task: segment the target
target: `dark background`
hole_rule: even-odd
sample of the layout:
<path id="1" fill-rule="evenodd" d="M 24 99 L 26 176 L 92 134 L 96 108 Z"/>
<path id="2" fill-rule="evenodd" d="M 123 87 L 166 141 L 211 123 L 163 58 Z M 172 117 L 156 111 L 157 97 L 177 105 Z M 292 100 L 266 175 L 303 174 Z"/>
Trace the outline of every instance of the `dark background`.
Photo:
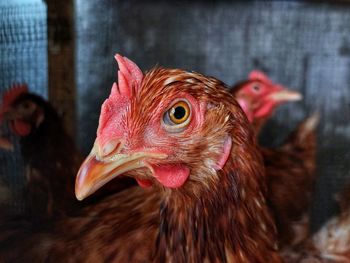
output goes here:
<path id="1" fill-rule="evenodd" d="M 277 1 L 246 1 L 242 2 L 220 1 L 152 1 L 74 0 L 73 4 L 74 10 L 75 65 L 56 66 L 70 68 L 75 75 L 76 89 L 76 138 L 84 154 L 89 151 L 94 140 L 101 104 L 107 96 L 116 77 L 117 65 L 112 56 L 117 52 L 132 59 L 145 71 L 158 63 L 163 66 L 183 68 L 214 76 L 229 84 L 245 78 L 252 69 L 262 69 L 275 81 L 300 91 L 304 96 L 304 101 L 282 106 L 267 125 L 261 137 L 262 144 L 270 146 L 277 146 L 299 122 L 315 111 L 320 111 L 321 121 L 318 130 L 319 137 L 318 166 L 316 193 L 312 213 L 315 229 L 337 210 L 332 195 L 340 189 L 350 176 L 350 121 L 350 5 L 345 2 Z M 9 84 L 15 81 L 26 81 L 34 91 L 47 96 L 48 92 L 47 38 L 46 31 L 46 3 L 39 0 L 21 0 L 9 1 L 0 0 L 0 89 L 6 89 Z M 11 164 L 20 162 L 18 156 L 1 153 L 1 176 L 10 180 L 14 187 L 20 185 L 22 172 Z"/>

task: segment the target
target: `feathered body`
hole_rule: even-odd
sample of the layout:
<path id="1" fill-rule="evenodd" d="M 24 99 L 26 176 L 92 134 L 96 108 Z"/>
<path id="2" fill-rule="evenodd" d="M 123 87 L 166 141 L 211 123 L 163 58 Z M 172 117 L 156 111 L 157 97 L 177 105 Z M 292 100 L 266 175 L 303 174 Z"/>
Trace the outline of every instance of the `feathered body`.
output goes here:
<path id="1" fill-rule="evenodd" d="M 275 218 L 278 231 L 279 240 L 282 247 L 285 245 L 294 245 L 304 240 L 309 234 L 309 216 L 315 180 L 316 158 L 316 135 L 314 131 L 318 121 L 318 115 L 313 115 L 300 124 L 293 133 L 291 133 L 284 144 L 280 147 L 276 149 L 261 147 L 266 173 L 268 192 L 267 199 Z"/>
<path id="2" fill-rule="evenodd" d="M 280 262 L 275 237 L 275 227 L 265 201 L 266 187 L 262 159 L 255 145 L 255 139 L 244 114 L 220 81 L 198 74 L 175 69 L 156 68 L 143 75 L 136 65 L 127 59 L 117 55 L 119 66 L 119 85 L 114 84 L 110 96 L 102 106 L 100 121 L 94 148 L 81 167 L 76 180 L 76 194 L 79 199 L 83 199 L 120 174 L 126 174 L 136 179 L 140 184 L 149 188 L 132 187 L 109 197 L 102 202 L 86 208 L 75 217 L 57 222 L 51 241 L 54 245 L 44 251 L 46 262 L 231 262 Z M 176 113 L 175 118 L 183 117 L 182 110 L 173 107 L 179 100 L 190 109 L 189 121 L 182 125 L 167 125 L 167 114 Z"/>
<path id="3" fill-rule="evenodd" d="M 315 114 L 305 120 L 294 130 L 280 147 L 274 148 L 260 147 L 266 170 L 266 174 L 268 191 L 267 200 L 276 221 L 280 246 L 294 245 L 305 239 L 309 233 L 309 211 L 315 178 L 316 154 L 316 138 L 315 129 L 318 123 L 318 115 Z M 269 79 L 265 74 L 259 71 L 252 71 L 248 79 L 237 84 L 233 87 L 231 91 L 246 114 L 252 125 L 257 137 L 267 120 L 271 117 L 278 106 L 289 101 L 301 100 L 301 95 L 295 91 L 291 91 Z"/>
<path id="4" fill-rule="evenodd" d="M 21 137 L 20 142 L 22 155 L 27 166 L 26 178 L 28 183 L 25 194 L 27 205 L 30 208 L 32 216 L 36 217 L 42 215 L 51 217 L 66 213 L 77 205 L 74 199 L 74 185 L 75 175 L 79 168 L 82 158 L 73 141 L 70 136 L 66 133 L 61 120 L 54 109 L 48 103 L 32 94 L 25 94 L 42 107 L 45 115 L 40 126 L 27 136 Z M 19 100 L 24 98 L 17 98 Z"/>
<path id="5" fill-rule="evenodd" d="M 327 263 L 350 263 L 350 213 L 348 211 L 332 218 L 313 235 L 297 246 L 282 252 L 283 259 L 287 263 L 302 263 L 306 262 Z"/>
<path id="6" fill-rule="evenodd" d="M 41 97 L 23 90 L 16 95 L 3 111 L 5 115 L 14 115 L 9 117 L 10 127 L 13 133 L 20 135 L 20 148 L 26 167 L 26 183 L 24 197 L 26 204 L 27 214 L 36 221 L 56 216 L 63 215 L 79 204 L 75 201 L 74 190 L 74 185 L 75 175 L 79 168 L 82 158 L 70 136 L 66 133 L 61 120 L 57 113 L 50 104 Z M 28 114 L 24 114 L 25 109 Z M 8 93 L 12 92 L 11 88 Z"/>
<path id="7" fill-rule="evenodd" d="M 3 104 L 0 112 L 0 116 L 3 122 L 8 121 L 11 131 L 20 138 L 20 150 L 26 166 L 26 184 L 24 188 L 24 196 L 26 211 L 25 215 L 30 217 L 35 222 L 49 220 L 72 213 L 81 205 L 76 199 L 74 193 L 74 189 L 75 177 L 83 158 L 72 139 L 67 133 L 63 125 L 63 121 L 56 111 L 49 102 L 40 96 L 29 92 L 27 86 L 23 85 L 13 85 L 3 96 Z M 110 191 L 115 192 L 126 187 L 133 184 L 131 179 L 124 178 L 118 180 L 118 184 L 114 184 L 107 189 L 103 189 L 99 191 L 99 195 L 89 199 L 84 204 L 96 201 L 108 195 Z"/>
<path id="8" fill-rule="evenodd" d="M 346 214 L 350 207 L 350 185 L 348 182 L 343 189 L 338 193 L 335 196 L 335 198 L 339 206 L 341 212 Z"/>

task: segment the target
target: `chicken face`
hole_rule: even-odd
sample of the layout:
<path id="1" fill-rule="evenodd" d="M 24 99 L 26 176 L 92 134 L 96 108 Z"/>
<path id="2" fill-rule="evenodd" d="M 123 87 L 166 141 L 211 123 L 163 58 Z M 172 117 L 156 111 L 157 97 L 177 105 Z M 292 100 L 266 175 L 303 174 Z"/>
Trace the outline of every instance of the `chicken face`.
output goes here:
<path id="1" fill-rule="evenodd" d="M 293 91 L 287 89 L 282 86 L 272 82 L 265 74 L 259 71 L 252 71 L 249 76 L 248 81 L 244 82 L 236 93 L 236 98 L 242 108 L 245 112 L 250 122 L 251 122 L 255 119 L 263 118 L 267 118 L 271 116 L 275 108 L 279 105 L 286 102 L 291 101 L 297 101 L 303 98 L 300 93 Z"/>
<path id="2" fill-rule="evenodd" d="M 5 121 L 3 120 L 9 121 L 11 130 L 17 135 L 23 137 L 29 135 L 33 130 L 35 128 L 39 126 L 43 120 L 44 116 L 43 111 L 37 103 L 33 99 L 31 95 L 28 95 L 28 90 L 27 86 L 23 85 L 13 85 L 3 96 L 3 103 L 0 112 L 0 121 Z"/>
<path id="3" fill-rule="evenodd" d="M 125 173 L 136 178 L 141 186 L 148 186 L 156 184 L 166 188 L 183 188 L 187 185 L 195 185 L 199 182 L 217 179 L 216 172 L 223 168 L 231 151 L 232 141 L 230 134 L 232 125 L 236 118 L 232 114 L 230 107 L 236 107 L 240 113 L 238 105 L 231 106 L 234 99 L 226 90 L 221 82 L 198 74 L 183 71 L 157 68 L 149 72 L 144 76 L 138 67 L 128 59 L 117 55 L 117 59 L 120 69 L 118 76 L 119 83 L 113 85 L 110 97 L 106 100 L 102 106 L 97 136 L 93 149 L 79 170 L 76 181 L 76 197 L 81 200 L 118 175 Z M 201 174 L 202 179 L 195 175 Z"/>

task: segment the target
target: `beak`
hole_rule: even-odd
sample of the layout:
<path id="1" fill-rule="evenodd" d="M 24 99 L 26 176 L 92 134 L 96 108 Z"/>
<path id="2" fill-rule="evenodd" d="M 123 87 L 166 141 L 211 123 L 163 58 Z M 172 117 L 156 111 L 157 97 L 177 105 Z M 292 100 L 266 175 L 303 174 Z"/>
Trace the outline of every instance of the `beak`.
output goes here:
<path id="1" fill-rule="evenodd" d="M 304 97 L 299 92 L 290 90 L 283 88 L 282 89 L 278 91 L 271 94 L 270 97 L 270 98 L 276 102 L 280 103 L 281 102 L 294 101 L 298 101 L 302 99 Z"/>
<path id="2" fill-rule="evenodd" d="M 84 161 L 79 170 L 76 178 L 75 193 L 77 199 L 82 200 L 96 191 L 111 180 L 120 175 L 132 170 L 144 167 L 148 167 L 144 161 L 150 159 L 163 159 L 168 158 L 166 154 L 146 152 L 137 152 L 130 154 L 115 153 L 112 155 L 110 154 L 103 158 L 100 157 L 100 154 L 97 148 L 96 142 L 95 145 L 88 157 Z"/>

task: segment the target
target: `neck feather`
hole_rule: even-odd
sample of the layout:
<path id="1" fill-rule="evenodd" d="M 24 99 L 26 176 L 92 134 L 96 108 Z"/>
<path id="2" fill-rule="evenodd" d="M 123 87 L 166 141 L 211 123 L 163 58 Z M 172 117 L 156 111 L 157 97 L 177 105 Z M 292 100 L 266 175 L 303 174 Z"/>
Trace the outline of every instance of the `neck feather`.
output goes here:
<path id="1" fill-rule="evenodd" d="M 252 167 L 237 169 L 237 165 L 241 160 L 231 160 L 229 167 L 236 167 L 236 169 L 219 171 L 219 180 L 206 191 L 202 192 L 200 196 L 194 197 L 176 191 L 166 197 L 161 206 L 160 213 L 160 230 L 157 242 L 157 256 L 160 262 L 281 262 L 276 252 L 275 233 L 275 227 L 269 214 L 264 195 L 264 182 L 261 176 L 249 174 Z"/>

